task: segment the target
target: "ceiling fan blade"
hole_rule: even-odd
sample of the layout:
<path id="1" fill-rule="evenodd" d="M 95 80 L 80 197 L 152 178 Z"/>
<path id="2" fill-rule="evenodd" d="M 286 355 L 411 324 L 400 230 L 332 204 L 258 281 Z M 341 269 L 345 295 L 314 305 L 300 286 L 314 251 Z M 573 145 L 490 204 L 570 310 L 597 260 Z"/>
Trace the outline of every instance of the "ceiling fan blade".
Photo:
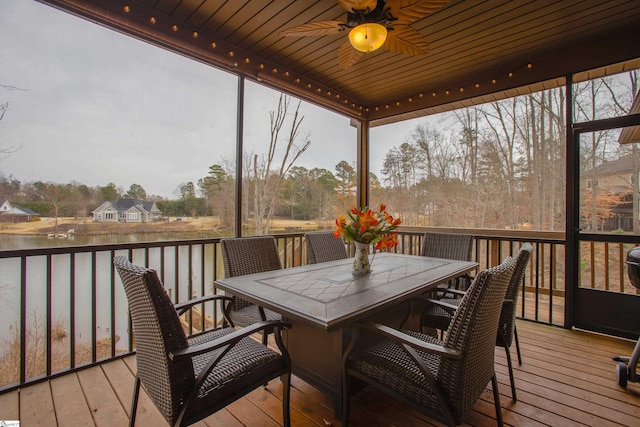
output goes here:
<path id="1" fill-rule="evenodd" d="M 389 50 L 410 55 L 425 55 L 429 50 L 427 42 L 421 34 L 410 26 L 394 26 L 393 31 L 389 31 L 387 37 L 383 46 Z"/>
<path id="2" fill-rule="evenodd" d="M 385 6 L 385 9 L 389 7 L 391 15 L 398 19 L 391 25 L 405 25 L 416 21 L 438 10 L 451 0 L 388 0 Z"/>
<path id="3" fill-rule="evenodd" d="M 337 1 L 341 7 L 350 12 L 353 10 L 358 10 L 362 11 L 368 8 L 370 12 L 375 9 L 377 4 L 377 0 L 337 0 Z"/>
<path id="4" fill-rule="evenodd" d="M 305 24 L 304 24 L 286 29 L 279 32 L 279 36 L 317 36 L 337 34 L 344 30 L 346 26 L 342 21 L 317 21 Z"/>
<path id="5" fill-rule="evenodd" d="M 339 48 L 338 56 L 338 60 L 339 66 L 343 69 L 351 68 L 355 63 L 366 54 L 353 48 L 348 40 Z"/>

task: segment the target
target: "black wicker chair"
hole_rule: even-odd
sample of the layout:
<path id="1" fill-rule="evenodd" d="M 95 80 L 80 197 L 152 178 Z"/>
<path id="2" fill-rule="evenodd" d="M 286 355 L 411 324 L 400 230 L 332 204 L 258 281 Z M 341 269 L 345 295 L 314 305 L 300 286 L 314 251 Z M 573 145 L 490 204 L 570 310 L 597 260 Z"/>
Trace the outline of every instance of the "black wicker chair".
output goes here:
<path id="1" fill-rule="evenodd" d="M 289 409 L 291 364 L 290 358 L 281 338 L 281 330 L 290 325 L 280 322 L 261 322 L 240 330 L 229 327 L 206 331 L 189 339 L 185 335 L 179 317 L 194 305 L 209 301 L 230 301 L 229 297 L 217 295 L 203 297 L 173 306 L 155 271 L 132 264 L 124 257 L 115 257 L 114 264 L 122 280 L 128 301 L 135 336 L 137 369 L 130 415 L 130 427 L 135 424 L 138 398 L 141 384 L 169 425 L 180 426 L 192 424 L 216 412 L 255 389 L 278 377 L 283 380 L 283 425 L 290 425 L 290 413 Z M 250 335 L 264 331 L 273 332 L 280 354 L 256 341 Z"/>
<path id="2" fill-rule="evenodd" d="M 528 243 L 524 243 L 517 254 L 515 270 L 507 290 L 501 312 L 500 321 L 495 345 L 505 348 L 506 353 L 513 400 L 517 401 L 510 348 L 515 338 L 519 366 L 522 365 L 522 361 L 516 326 L 516 311 L 520 286 L 523 281 L 526 269 L 533 252 L 533 246 Z M 457 290 L 447 290 L 449 296 L 436 300 L 429 300 L 429 304 L 423 313 L 421 323 L 423 327 L 446 330 L 465 293 Z"/>
<path id="3" fill-rule="evenodd" d="M 472 235 L 466 234 L 439 233 L 431 232 L 426 232 L 424 235 L 423 244 L 421 250 L 421 255 L 430 257 L 443 258 L 464 261 L 472 261 L 472 252 L 474 239 Z M 444 288 L 466 289 L 473 278 L 467 274 L 459 278 L 439 286 L 440 289 Z"/>
<path id="4" fill-rule="evenodd" d="M 347 258 L 346 246 L 342 237 L 336 238 L 334 237 L 333 232 L 316 232 L 312 233 L 304 233 L 307 253 L 307 264 L 312 264 L 337 260 Z"/>
<path id="5" fill-rule="evenodd" d="M 225 272 L 225 277 L 233 277 L 281 269 L 281 263 L 275 238 L 271 236 L 258 236 L 242 238 L 225 238 L 220 241 Z M 251 303 L 238 297 L 231 295 L 232 302 L 226 305 L 226 316 L 231 322 L 231 326 L 246 326 L 265 320 L 277 321 L 282 319 L 281 315 L 272 311 Z M 262 343 L 266 345 L 268 335 L 264 334 Z"/>
<path id="6" fill-rule="evenodd" d="M 351 386 L 354 378 L 373 386 L 434 419 L 451 426 L 461 424 L 491 380 L 498 426 L 503 424 L 497 381 L 494 368 L 494 343 L 504 296 L 515 266 L 514 258 L 508 257 L 500 266 L 479 272 L 463 299 L 450 325 L 444 341 L 418 332 L 406 331 L 402 332 L 381 324 L 365 323 L 357 325 L 343 359 L 343 427 L 349 423 Z M 365 333 L 368 342 L 377 337 L 377 341 L 367 346 L 359 347 Z"/>

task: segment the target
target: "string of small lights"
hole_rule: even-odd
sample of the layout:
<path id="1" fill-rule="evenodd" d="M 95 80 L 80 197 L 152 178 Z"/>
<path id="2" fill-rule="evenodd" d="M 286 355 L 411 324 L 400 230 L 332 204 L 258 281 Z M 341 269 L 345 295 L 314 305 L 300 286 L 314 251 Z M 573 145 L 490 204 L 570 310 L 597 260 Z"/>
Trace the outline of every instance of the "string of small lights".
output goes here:
<path id="1" fill-rule="evenodd" d="M 258 82 L 266 80 L 275 84 L 284 83 L 289 87 L 294 88 L 300 93 L 305 90 L 319 94 L 324 94 L 327 100 L 341 104 L 347 109 L 351 109 L 353 113 L 359 116 L 375 111 L 397 109 L 401 112 L 406 110 L 404 102 L 410 103 L 423 99 L 422 104 L 430 104 L 424 98 L 429 95 L 423 92 L 408 96 L 406 100 L 400 100 L 380 106 L 368 107 L 360 105 L 341 94 L 333 92 L 328 88 L 314 82 L 303 82 L 303 78 L 289 71 L 283 72 L 273 65 L 267 65 L 263 59 L 253 59 L 249 54 L 236 52 L 230 48 L 226 53 L 222 52 L 215 52 L 218 58 L 226 57 L 228 61 L 223 61 L 227 66 L 248 76 L 253 76 Z M 494 85 L 498 84 L 498 77 L 484 82 L 477 82 L 471 87 L 460 87 L 456 89 L 447 89 L 440 91 L 434 91 L 430 93 L 432 99 L 451 96 L 456 90 L 460 93 L 473 94 L 475 89 L 477 93 L 481 95 L 481 90 L 488 84 Z M 220 44 L 199 32 L 190 30 L 191 40 L 196 41 L 202 46 L 206 45 L 208 49 L 215 50 L 223 49 Z M 160 18 L 153 16 L 149 16 L 148 21 L 150 26 L 169 25 L 173 32 L 177 33 L 182 31 L 178 25 L 167 23 L 160 23 Z M 126 4 L 123 8 L 124 13 L 132 13 L 132 8 Z M 507 73 L 505 78 L 514 78 L 514 71 Z M 533 63 L 528 63 L 525 68 L 531 70 L 533 67 Z M 210 41 L 203 41 L 206 37 Z"/>

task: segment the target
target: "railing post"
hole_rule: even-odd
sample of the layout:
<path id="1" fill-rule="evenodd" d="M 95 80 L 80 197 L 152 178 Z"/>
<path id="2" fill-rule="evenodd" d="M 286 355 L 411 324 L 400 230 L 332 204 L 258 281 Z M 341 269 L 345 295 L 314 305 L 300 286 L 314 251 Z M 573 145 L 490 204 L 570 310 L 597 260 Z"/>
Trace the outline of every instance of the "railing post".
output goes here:
<path id="1" fill-rule="evenodd" d="M 490 252 L 489 257 L 490 267 L 498 266 L 501 262 L 500 257 L 500 241 L 498 240 L 490 240 Z"/>

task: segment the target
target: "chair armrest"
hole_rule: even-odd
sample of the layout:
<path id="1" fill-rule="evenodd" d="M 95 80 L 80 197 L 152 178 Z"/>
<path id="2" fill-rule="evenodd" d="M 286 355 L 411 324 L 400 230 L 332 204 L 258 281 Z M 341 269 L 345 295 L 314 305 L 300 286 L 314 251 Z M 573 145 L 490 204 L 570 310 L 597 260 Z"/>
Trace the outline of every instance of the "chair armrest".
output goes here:
<path id="1" fill-rule="evenodd" d="M 262 321 L 248 326 L 209 342 L 204 343 L 187 347 L 187 348 L 169 352 L 168 356 L 171 361 L 178 361 L 227 346 L 233 346 L 242 339 L 262 330 L 280 330 L 283 328 L 291 328 L 291 324 L 279 321 Z"/>
<path id="2" fill-rule="evenodd" d="M 193 306 L 202 303 L 206 302 L 219 300 L 220 301 L 232 301 L 231 297 L 224 295 L 208 295 L 189 300 L 182 303 L 176 304 L 175 303 L 174 307 L 180 316 L 187 311 Z"/>
<path id="3" fill-rule="evenodd" d="M 470 281 L 471 283 L 475 278 L 475 276 L 468 273 L 466 273 L 459 277 L 462 279 L 466 279 Z"/>
<path id="4" fill-rule="evenodd" d="M 446 288 L 448 289 L 443 288 L 439 288 L 435 291 L 439 294 L 443 294 L 441 295 L 444 296 L 447 294 L 451 294 L 455 297 L 463 297 L 466 293 L 466 291 L 459 290 L 454 288 Z"/>
<path id="5" fill-rule="evenodd" d="M 439 306 L 449 312 L 455 312 L 458 308 L 459 306 L 435 299 L 427 299 L 426 301 L 431 304 Z"/>
<path id="6" fill-rule="evenodd" d="M 462 352 L 458 350 L 453 349 L 420 340 L 388 326 L 377 323 L 366 322 L 356 324 L 356 327 L 367 329 L 383 336 L 395 342 L 406 344 L 416 349 L 430 353 L 437 354 L 444 357 L 456 360 L 460 360 L 462 357 Z"/>
<path id="7" fill-rule="evenodd" d="M 420 296 L 413 299 L 412 301 L 418 301 L 424 304 L 426 303 L 426 308 L 430 304 L 439 306 L 448 312 L 452 313 L 459 308 L 457 305 L 452 304 L 436 299 L 428 298 L 424 296 Z"/>

